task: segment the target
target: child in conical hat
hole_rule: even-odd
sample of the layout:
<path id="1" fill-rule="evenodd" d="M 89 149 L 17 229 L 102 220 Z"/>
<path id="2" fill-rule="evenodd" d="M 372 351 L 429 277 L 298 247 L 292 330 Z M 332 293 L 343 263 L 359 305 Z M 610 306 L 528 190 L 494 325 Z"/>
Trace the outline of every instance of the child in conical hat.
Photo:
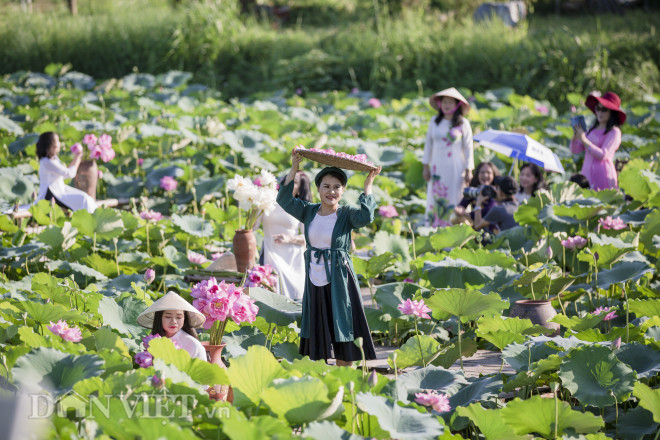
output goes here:
<path id="1" fill-rule="evenodd" d="M 138 316 L 137 321 L 141 326 L 152 329 L 151 334 L 163 337 L 168 337 L 180 347 L 188 352 L 191 357 L 207 361 L 206 351 L 198 339 L 195 327 L 201 327 L 205 320 L 205 316 L 184 299 L 174 292 L 170 291 L 151 305 Z"/>

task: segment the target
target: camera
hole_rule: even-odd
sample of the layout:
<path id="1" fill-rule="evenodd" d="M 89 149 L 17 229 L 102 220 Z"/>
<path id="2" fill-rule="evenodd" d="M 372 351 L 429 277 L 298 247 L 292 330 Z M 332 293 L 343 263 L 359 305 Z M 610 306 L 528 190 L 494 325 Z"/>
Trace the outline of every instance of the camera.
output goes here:
<path id="1" fill-rule="evenodd" d="M 488 185 L 482 185 L 478 187 L 468 187 L 463 190 L 463 196 L 469 200 L 477 198 L 479 194 L 487 198 L 495 198 L 496 194 L 495 190 L 492 186 Z"/>

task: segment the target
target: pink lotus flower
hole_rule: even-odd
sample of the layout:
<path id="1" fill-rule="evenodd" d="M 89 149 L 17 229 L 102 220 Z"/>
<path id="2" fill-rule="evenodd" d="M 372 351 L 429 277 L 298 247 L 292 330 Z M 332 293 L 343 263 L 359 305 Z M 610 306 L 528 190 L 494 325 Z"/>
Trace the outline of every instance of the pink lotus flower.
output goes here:
<path id="1" fill-rule="evenodd" d="M 417 301 L 413 301 L 409 299 L 405 299 L 397 308 L 403 313 L 407 315 L 414 315 L 420 318 L 431 319 L 431 315 L 430 317 L 427 313 L 433 311 L 427 306 L 426 306 L 423 299 Z"/>
<path id="2" fill-rule="evenodd" d="M 571 107 L 571 111 L 572 113 L 576 113 L 577 112 L 577 108 L 573 105 Z"/>
<path id="3" fill-rule="evenodd" d="M 187 257 L 190 263 L 197 264 L 201 265 L 202 264 L 208 263 L 209 261 L 204 255 L 192 251 L 188 251 Z"/>
<path id="4" fill-rule="evenodd" d="M 169 176 L 165 176 L 161 179 L 160 183 L 160 187 L 166 191 L 170 192 L 176 190 L 178 184 L 176 180 L 173 177 Z"/>
<path id="5" fill-rule="evenodd" d="M 97 172 L 98 178 L 99 180 L 103 178 L 104 174 L 102 170 L 98 170 L 98 174 Z"/>
<path id="6" fill-rule="evenodd" d="M 51 321 L 49 326 L 46 327 L 53 333 L 61 337 L 65 340 L 73 342 L 79 342 L 82 338 L 81 330 L 76 327 L 69 327 L 67 323 L 62 320 L 60 320 L 55 324 Z"/>
<path id="7" fill-rule="evenodd" d="M 98 146 L 92 146 L 90 149 L 90 158 L 94 160 L 100 159 L 103 153 L 103 149 Z"/>
<path id="8" fill-rule="evenodd" d="M 598 307 L 591 313 L 594 315 L 599 315 L 603 312 L 608 312 L 604 318 L 603 317 L 603 321 L 609 321 L 619 316 L 614 313 L 616 313 L 616 309 L 610 312 L 610 307 Z"/>
<path id="9" fill-rule="evenodd" d="M 219 284 L 216 279 L 212 277 L 208 280 L 202 281 L 193 286 L 191 290 L 191 296 L 196 299 L 193 302 L 193 306 L 207 317 L 203 327 L 208 330 L 218 321 L 223 322 L 230 318 L 236 323 L 247 322 L 254 322 L 258 311 L 255 301 L 250 299 L 243 291 L 242 287 L 236 287 L 233 283 L 229 284 L 225 283 L 223 279 Z"/>
<path id="10" fill-rule="evenodd" d="M 214 262 L 225 254 L 221 252 L 219 252 L 211 254 L 211 258 Z"/>
<path id="11" fill-rule="evenodd" d="M 601 218 L 599 220 L 599 224 L 605 229 L 621 230 L 627 227 L 626 223 L 622 219 L 618 218 L 615 219 L 608 215 L 605 219 Z"/>
<path id="12" fill-rule="evenodd" d="M 301 88 L 297 88 L 296 90 L 296 94 L 298 95 L 302 95 L 303 91 Z"/>
<path id="13" fill-rule="evenodd" d="M 70 151 L 75 155 L 77 155 L 82 154 L 83 150 L 83 148 L 81 144 L 80 143 L 76 143 L 71 146 Z"/>
<path id="14" fill-rule="evenodd" d="M 163 385 L 163 380 L 157 375 L 153 375 L 151 378 L 152 386 L 155 388 L 161 388 Z"/>
<path id="15" fill-rule="evenodd" d="M 159 212 L 151 210 L 147 210 L 140 213 L 140 217 L 144 220 L 156 222 L 161 220 L 164 216 Z"/>
<path id="16" fill-rule="evenodd" d="M 359 92 L 359 89 L 357 87 L 353 87 L 351 90 L 351 93 L 355 93 L 354 94 Z"/>
<path id="17" fill-rule="evenodd" d="M 151 284 L 155 279 L 155 272 L 153 269 L 149 268 L 145 271 L 144 276 L 144 280 L 147 284 Z"/>
<path id="18" fill-rule="evenodd" d="M 426 393 L 415 393 L 416 398 L 415 401 L 420 404 L 424 406 L 430 406 L 434 411 L 439 412 L 447 412 L 451 410 L 448 397 L 444 394 L 439 394 L 433 391 L 430 391 Z"/>
<path id="19" fill-rule="evenodd" d="M 542 115 L 548 115 L 549 113 L 549 109 L 547 106 L 541 105 L 537 105 L 536 107 L 536 111 L 537 111 Z"/>
<path id="20" fill-rule="evenodd" d="M 612 341 L 610 346 L 612 350 L 618 350 L 621 346 L 621 337 L 618 337 L 618 338 L 613 341 Z"/>
<path id="21" fill-rule="evenodd" d="M 103 148 L 102 147 L 100 156 L 101 160 L 105 163 L 109 162 L 115 158 L 115 153 L 114 149 L 110 148 Z"/>
<path id="22" fill-rule="evenodd" d="M 150 341 L 157 338 L 161 338 L 161 335 L 157 334 L 152 334 L 143 338 L 143 344 L 145 349 L 148 349 Z"/>
<path id="23" fill-rule="evenodd" d="M 584 238 L 580 236 L 575 236 L 573 237 L 568 237 L 567 239 L 563 240 L 560 242 L 565 248 L 570 249 L 580 249 L 584 247 L 587 243 L 587 239 Z"/>
<path id="24" fill-rule="evenodd" d="M 408 283 L 414 283 L 414 280 L 410 278 L 405 278 L 403 281 L 403 282 Z"/>
<path id="25" fill-rule="evenodd" d="M 381 107 L 381 102 L 376 98 L 370 98 L 368 101 L 368 105 L 373 108 L 377 108 Z"/>
<path id="26" fill-rule="evenodd" d="M 378 211 L 380 215 L 386 218 L 389 218 L 396 217 L 399 215 L 395 207 L 391 205 L 386 205 L 388 206 L 383 206 L 379 207 Z"/>
<path id="27" fill-rule="evenodd" d="M 134 361 L 142 368 L 147 368 L 152 366 L 153 364 L 153 356 L 147 351 L 143 351 L 138 353 L 134 356 Z"/>
<path id="28" fill-rule="evenodd" d="M 98 140 L 96 136 L 93 134 L 86 134 L 83 138 L 83 143 L 89 147 L 90 151 L 92 147 L 96 145 Z"/>
<path id="29" fill-rule="evenodd" d="M 107 149 L 111 148 L 112 144 L 112 137 L 107 134 L 103 134 L 99 137 L 98 142 L 99 144 L 102 148 Z"/>
<path id="30" fill-rule="evenodd" d="M 266 264 L 262 266 L 256 266 L 248 271 L 248 278 L 245 287 L 254 287 L 263 286 L 272 290 L 276 289 L 277 283 L 277 275 L 271 265 Z"/>

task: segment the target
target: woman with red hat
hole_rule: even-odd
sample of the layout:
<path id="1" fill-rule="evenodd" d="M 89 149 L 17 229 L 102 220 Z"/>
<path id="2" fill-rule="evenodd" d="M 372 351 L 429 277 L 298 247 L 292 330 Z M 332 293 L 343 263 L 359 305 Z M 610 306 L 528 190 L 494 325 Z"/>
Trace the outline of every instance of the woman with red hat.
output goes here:
<path id="1" fill-rule="evenodd" d="M 571 152 L 575 154 L 585 151 L 585 157 L 581 173 L 586 176 L 592 189 L 599 190 L 618 187 L 617 175 L 614 163 L 614 155 L 621 143 L 621 131 L 619 127 L 626 121 L 626 114 L 620 109 L 621 101 L 617 94 L 610 91 L 601 96 L 597 93 L 591 93 L 584 104 L 596 115 L 596 120 L 592 127 L 586 132 L 578 125 L 573 127 L 574 135 L 570 145 Z"/>

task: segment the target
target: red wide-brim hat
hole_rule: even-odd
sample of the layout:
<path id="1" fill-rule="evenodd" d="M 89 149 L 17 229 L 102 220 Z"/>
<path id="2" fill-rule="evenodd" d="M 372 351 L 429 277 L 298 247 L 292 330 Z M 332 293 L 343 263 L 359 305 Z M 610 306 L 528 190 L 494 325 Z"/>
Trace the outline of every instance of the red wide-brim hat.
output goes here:
<path id="1" fill-rule="evenodd" d="M 620 109 L 621 102 L 620 98 L 616 93 L 612 92 L 607 92 L 601 96 L 597 96 L 597 94 L 593 93 L 588 96 L 586 100 L 585 104 L 595 115 L 595 109 L 597 104 L 600 103 L 604 107 L 609 109 L 617 113 L 619 118 L 619 123 L 622 124 L 625 122 L 627 115 Z"/>

